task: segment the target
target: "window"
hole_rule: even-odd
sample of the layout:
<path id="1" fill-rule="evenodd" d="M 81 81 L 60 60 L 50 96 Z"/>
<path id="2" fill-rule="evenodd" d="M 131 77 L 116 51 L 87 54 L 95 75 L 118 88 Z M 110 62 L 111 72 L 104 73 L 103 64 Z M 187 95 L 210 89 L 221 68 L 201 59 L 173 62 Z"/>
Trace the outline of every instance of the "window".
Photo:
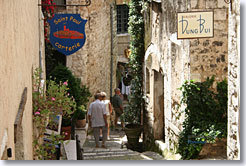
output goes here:
<path id="1" fill-rule="evenodd" d="M 128 21 L 129 13 L 128 15 L 129 9 L 127 5 L 117 5 L 117 33 L 119 34 L 124 33 L 128 33 Z"/>
<path id="2" fill-rule="evenodd" d="M 66 0 L 53 0 L 53 3 L 56 3 L 58 5 L 65 5 L 66 4 Z"/>
<path id="3" fill-rule="evenodd" d="M 53 3 L 56 3 L 56 5 L 66 5 L 66 0 L 53 0 Z M 59 10 L 57 11 L 61 10 L 65 10 L 66 8 L 66 6 L 62 6 L 64 7 L 56 7 L 56 10 Z"/>

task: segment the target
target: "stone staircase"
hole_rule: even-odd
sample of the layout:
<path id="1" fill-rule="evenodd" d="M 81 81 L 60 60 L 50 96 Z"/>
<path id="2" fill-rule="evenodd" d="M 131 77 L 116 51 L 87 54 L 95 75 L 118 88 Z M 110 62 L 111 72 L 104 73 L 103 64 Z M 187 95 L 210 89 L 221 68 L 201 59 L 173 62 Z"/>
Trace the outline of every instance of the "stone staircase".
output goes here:
<path id="1" fill-rule="evenodd" d="M 89 135 L 83 146 L 84 153 L 83 154 L 84 160 L 164 160 L 164 159 L 160 154 L 153 152 L 147 152 L 139 153 L 139 152 L 128 149 L 123 145 L 126 141 L 126 137 L 124 131 L 118 131 L 120 130 L 116 131 L 112 131 L 110 135 L 111 135 L 110 139 L 106 143 L 107 148 L 95 148 L 95 146 L 94 139 L 92 135 Z"/>

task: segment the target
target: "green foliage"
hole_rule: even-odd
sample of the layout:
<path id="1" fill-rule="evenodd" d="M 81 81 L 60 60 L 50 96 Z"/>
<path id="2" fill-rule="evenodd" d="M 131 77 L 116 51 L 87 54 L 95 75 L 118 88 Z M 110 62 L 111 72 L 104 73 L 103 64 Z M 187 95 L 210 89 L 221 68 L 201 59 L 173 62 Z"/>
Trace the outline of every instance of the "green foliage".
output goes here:
<path id="1" fill-rule="evenodd" d="M 68 68 L 60 64 L 55 67 L 55 68 L 50 74 L 51 78 L 49 77 L 51 79 L 57 82 L 66 82 L 67 80 L 69 91 L 68 89 L 69 96 L 73 97 L 75 99 L 77 106 L 81 106 L 82 105 L 86 106 L 89 100 L 89 97 L 91 97 L 91 94 L 88 88 L 84 85 L 81 87 L 80 88 L 81 80 L 77 78 L 76 78 Z"/>
<path id="2" fill-rule="evenodd" d="M 52 80 L 47 81 L 47 88 L 45 91 L 45 82 L 42 82 L 39 76 L 41 71 L 42 70 L 38 69 L 34 72 L 33 81 L 33 109 L 33 121 L 35 128 L 33 145 L 34 151 L 34 156 L 40 159 L 50 159 L 51 155 L 55 150 L 55 145 L 57 145 L 59 141 L 63 139 L 61 135 L 56 135 L 52 134 L 46 137 L 52 142 L 43 142 L 44 134 L 48 123 L 50 123 L 54 116 L 59 115 L 70 117 L 73 113 L 76 107 L 76 103 L 73 99 L 68 97 L 68 92 L 67 94 L 68 89 L 67 85 L 61 82 L 58 84 Z"/>
<path id="3" fill-rule="evenodd" d="M 129 105 L 124 111 L 123 117 L 125 121 L 132 123 L 140 123 L 141 117 L 141 111 L 144 107 L 143 90 L 143 72 L 142 74 L 143 69 L 142 67 L 144 60 L 144 21 L 143 16 L 141 12 L 142 8 L 142 0 L 131 0 L 129 4 L 129 23 L 128 21 L 129 26 L 128 31 L 130 35 L 131 40 L 130 43 L 130 48 L 131 50 L 129 66 L 131 68 L 131 72 L 130 75 L 132 76 L 131 87 L 131 94 L 129 97 Z"/>
<path id="4" fill-rule="evenodd" d="M 88 103 L 89 99 L 90 96 L 91 98 L 91 94 L 88 88 L 84 85 L 80 86 L 81 82 L 81 80 L 75 77 L 69 69 L 63 65 L 59 64 L 58 64 L 50 74 L 49 77 L 50 79 L 55 81 L 56 82 L 62 82 L 67 83 L 68 91 L 68 96 L 73 99 L 75 99 L 77 107 L 74 111 L 77 112 L 79 112 L 79 109 L 82 105 L 86 110 L 86 104 Z M 72 121 L 71 117 L 63 116 L 62 121 L 62 126 L 71 126 Z M 74 116 L 78 116 L 76 112 L 76 115 Z"/>
<path id="5" fill-rule="evenodd" d="M 73 117 L 78 120 L 82 120 L 85 119 L 86 115 L 86 111 L 85 106 L 81 105 L 82 106 L 79 106 L 77 110 L 75 112 Z"/>
<path id="6" fill-rule="evenodd" d="M 51 72 L 52 72 L 57 65 L 61 64 L 65 66 L 66 64 L 66 55 L 63 54 L 56 50 L 51 44 L 52 43 L 46 42 L 45 43 L 45 62 L 46 68 L 45 66 L 46 71 L 46 75 L 48 79 Z"/>
<path id="7" fill-rule="evenodd" d="M 201 141 L 213 143 L 215 140 L 215 138 L 219 138 L 226 137 L 227 133 L 227 84 L 226 80 L 221 82 L 217 83 L 217 92 L 212 91 L 211 88 L 214 82 L 214 77 L 210 78 L 212 79 L 206 78 L 208 79 L 204 82 L 185 81 L 185 82 L 180 89 L 182 91 L 182 95 L 181 104 L 186 104 L 185 113 L 185 120 L 183 123 L 183 131 L 180 133 L 177 153 L 181 154 L 183 159 L 192 159 L 197 157 L 202 148 L 204 144 L 200 143 L 189 143 L 192 141 Z"/>
<path id="8" fill-rule="evenodd" d="M 41 144 L 39 144 L 37 140 L 34 140 L 34 146 L 38 146 L 38 148 L 36 148 L 34 152 L 40 161 L 41 160 L 56 160 L 56 149 L 55 145 L 57 145 L 61 143 L 63 143 L 64 136 L 60 135 L 56 135 L 52 133 L 49 137 L 48 135 L 47 138 L 49 141 L 45 141 Z"/>

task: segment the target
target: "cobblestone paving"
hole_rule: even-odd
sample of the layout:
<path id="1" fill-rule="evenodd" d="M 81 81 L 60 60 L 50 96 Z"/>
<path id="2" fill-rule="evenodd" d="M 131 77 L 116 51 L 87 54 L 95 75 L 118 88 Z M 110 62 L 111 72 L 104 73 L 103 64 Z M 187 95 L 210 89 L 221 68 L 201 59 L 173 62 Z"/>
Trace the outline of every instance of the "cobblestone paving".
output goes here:
<path id="1" fill-rule="evenodd" d="M 83 147 L 84 153 L 83 152 L 84 160 L 163 160 L 162 156 L 154 152 L 147 152 L 141 153 L 127 149 L 125 145 L 122 144 L 126 141 L 126 139 L 124 131 L 116 130 L 117 131 L 112 131 L 110 135 L 110 138 L 106 143 L 107 148 L 95 148 L 95 144 L 94 139 L 92 135 L 89 135 L 86 140 Z"/>

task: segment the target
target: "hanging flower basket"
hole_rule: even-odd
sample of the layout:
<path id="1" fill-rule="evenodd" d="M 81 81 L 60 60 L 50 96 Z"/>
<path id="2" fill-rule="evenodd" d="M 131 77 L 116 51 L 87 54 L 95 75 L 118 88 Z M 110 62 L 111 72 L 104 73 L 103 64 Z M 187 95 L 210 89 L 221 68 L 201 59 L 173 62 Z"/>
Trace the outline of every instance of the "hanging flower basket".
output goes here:
<path id="1" fill-rule="evenodd" d="M 128 75 L 129 76 L 123 77 L 123 82 L 125 86 L 129 86 L 131 84 L 132 76 Z"/>

